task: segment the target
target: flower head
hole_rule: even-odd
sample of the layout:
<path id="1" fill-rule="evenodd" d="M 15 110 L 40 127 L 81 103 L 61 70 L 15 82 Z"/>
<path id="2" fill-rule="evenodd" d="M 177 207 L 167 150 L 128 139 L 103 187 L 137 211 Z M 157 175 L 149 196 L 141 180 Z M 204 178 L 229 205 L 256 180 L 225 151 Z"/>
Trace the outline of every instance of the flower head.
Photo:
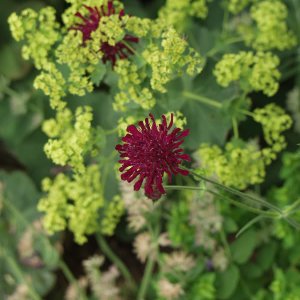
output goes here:
<path id="1" fill-rule="evenodd" d="M 77 23 L 73 26 L 71 28 L 82 32 L 83 45 L 87 40 L 91 39 L 91 34 L 98 29 L 100 22 L 102 17 L 107 17 L 118 14 L 117 13 L 113 4 L 113 1 L 108 1 L 107 6 L 107 10 L 103 4 L 100 8 L 96 7 L 91 7 L 84 5 L 88 12 L 88 16 L 83 16 L 79 11 L 75 15 L 81 19 L 82 23 Z M 136 43 L 140 40 L 138 38 L 128 34 L 125 34 L 122 41 L 120 41 L 112 45 L 107 41 L 100 43 L 100 51 L 104 54 L 102 59 L 104 63 L 109 60 L 114 66 L 117 58 L 123 59 L 128 58 L 128 54 L 133 54 L 131 47 L 128 47 L 127 43 Z M 121 20 L 125 15 L 124 11 L 123 9 L 118 12 L 119 20 Z"/>
<path id="2" fill-rule="evenodd" d="M 121 179 L 126 181 L 131 182 L 138 177 L 134 185 L 134 190 L 138 191 L 145 180 L 145 185 L 144 187 L 146 196 L 152 199 L 159 199 L 165 192 L 162 183 L 163 176 L 166 172 L 170 183 L 173 174 L 176 175 L 179 173 L 186 176 L 189 172 L 180 168 L 182 161 L 190 161 L 189 155 L 183 153 L 183 149 L 179 147 L 183 142 L 185 137 L 189 134 L 189 130 L 182 130 L 178 128 L 171 129 L 173 125 L 173 114 L 171 114 L 171 119 L 169 124 L 167 124 L 166 116 L 162 115 L 162 124 L 156 124 L 153 114 L 150 114 L 151 122 L 147 117 L 144 122 L 140 121 L 138 129 L 135 125 L 128 126 L 126 136 L 122 138 L 124 144 L 116 146 L 116 150 L 120 153 L 121 160 L 119 161 L 122 165 L 119 170 L 122 172 Z"/>

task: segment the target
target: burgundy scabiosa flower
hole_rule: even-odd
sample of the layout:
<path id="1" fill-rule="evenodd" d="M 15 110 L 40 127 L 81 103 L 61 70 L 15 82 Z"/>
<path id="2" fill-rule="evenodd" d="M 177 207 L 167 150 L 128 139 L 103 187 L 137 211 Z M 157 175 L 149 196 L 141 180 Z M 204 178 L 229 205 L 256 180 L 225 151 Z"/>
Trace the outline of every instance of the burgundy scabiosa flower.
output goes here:
<path id="1" fill-rule="evenodd" d="M 176 175 L 179 173 L 186 176 L 189 172 L 180 168 L 180 164 L 184 161 L 190 161 L 189 155 L 183 153 L 183 149 L 180 147 L 186 137 L 189 133 L 188 129 L 182 131 L 180 128 L 172 128 L 173 124 L 173 114 L 171 114 L 171 119 L 168 125 L 165 115 L 162 115 L 162 120 L 161 124 L 156 124 L 153 114 L 150 114 L 151 122 L 148 117 L 144 121 L 140 121 L 138 129 L 135 125 L 128 126 L 126 135 L 121 139 L 124 143 L 116 146 L 116 150 L 120 153 L 121 160 L 119 161 L 122 165 L 119 170 L 122 172 L 121 179 L 130 182 L 136 179 L 133 190 L 138 191 L 145 180 L 145 186 L 144 184 L 145 195 L 152 199 L 159 199 L 165 190 L 162 184 L 163 175 L 166 173 L 170 182 L 173 174 Z"/>
<path id="2" fill-rule="evenodd" d="M 78 12 L 74 15 L 81 19 L 82 23 L 77 23 L 70 28 L 72 29 L 81 31 L 82 33 L 83 44 L 91 38 L 91 33 L 97 29 L 100 23 L 101 17 L 106 16 L 110 16 L 116 14 L 116 11 L 113 4 L 113 1 L 108 1 L 106 8 L 103 4 L 100 8 L 96 7 L 90 7 L 86 5 L 82 5 L 88 10 L 88 15 L 84 16 Z M 129 57 L 127 56 L 134 54 L 131 48 L 126 45 L 126 43 L 138 43 L 139 39 L 138 38 L 128 34 L 126 34 L 123 39 L 123 41 L 119 41 L 113 46 L 106 42 L 101 42 L 99 49 L 103 54 L 102 60 L 105 64 L 106 61 L 111 61 L 113 66 L 115 65 L 117 58 L 124 59 Z M 123 9 L 118 13 L 120 20 L 124 17 L 125 14 Z"/>

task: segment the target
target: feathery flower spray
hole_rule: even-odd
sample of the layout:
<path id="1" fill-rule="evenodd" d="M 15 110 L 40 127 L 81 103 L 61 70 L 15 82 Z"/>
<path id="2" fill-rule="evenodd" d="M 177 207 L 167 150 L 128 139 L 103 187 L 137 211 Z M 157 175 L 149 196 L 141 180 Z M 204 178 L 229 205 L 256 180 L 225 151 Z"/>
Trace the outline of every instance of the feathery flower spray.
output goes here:
<path id="1" fill-rule="evenodd" d="M 84 6 L 88 12 L 88 16 L 83 16 L 79 11 L 75 15 L 81 19 L 82 23 L 77 23 L 69 29 L 78 30 L 82 32 L 83 45 L 87 40 L 91 39 L 91 34 L 98 29 L 102 17 L 107 17 L 118 14 L 120 21 L 125 15 L 123 8 L 117 13 L 112 1 L 108 1 L 106 8 L 103 4 L 100 8 L 96 7 L 90 7 L 84 4 Z M 122 59 L 126 59 L 130 55 L 134 54 L 132 48 L 127 45 L 127 43 L 138 43 L 139 39 L 138 38 L 128 34 L 125 34 L 122 40 L 112 45 L 108 42 L 102 42 L 99 49 L 103 54 L 103 62 L 111 61 L 112 65 L 114 66 L 118 58 Z"/>
<path id="2" fill-rule="evenodd" d="M 190 161 L 189 155 L 183 153 L 183 149 L 180 147 L 186 137 L 189 133 L 188 129 L 182 131 L 180 128 L 172 128 L 173 124 L 173 115 L 172 113 L 169 125 L 164 114 L 161 118 L 162 120 L 161 124 L 157 124 L 154 116 L 150 113 L 151 122 L 148 117 L 143 121 L 138 122 L 139 128 L 134 125 L 129 125 L 127 129 L 127 134 L 122 138 L 123 144 L 116 145 L 116 149 L 120 154 L 121 160 L 119 161 L 122 165 L 119 170 L 122 172 L 121 179 L 130 182 L 138 178 L 134 185 L 134 190 L 138 191 L 145 180 L 144 190 L 146 196 L 154 200 L 159 199 L 163 193 L 165 195 L 165 190 L 162 184 L 164 174 L 166 173 L 170 182 L 173 175 L 180 174 L 186 176 L 190 173 L 180 168 L 182 161 Z"/>

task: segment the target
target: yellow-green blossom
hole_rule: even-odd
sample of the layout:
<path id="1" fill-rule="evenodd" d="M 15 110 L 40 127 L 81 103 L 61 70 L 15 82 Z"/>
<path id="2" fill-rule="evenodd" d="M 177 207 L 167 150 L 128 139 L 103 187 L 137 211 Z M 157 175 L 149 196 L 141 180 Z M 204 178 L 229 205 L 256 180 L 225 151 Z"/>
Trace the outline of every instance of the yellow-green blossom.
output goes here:
<path id="1" fill-rule="evenodd" d="M 67 228 L 72 231 L 75 237 L 75 241 L 80 244 L 84 243 L 87 240 L 86 235 L 91 234 L 100 229 L 99 216 L 99 209 L 104 206 L 103 191 L 99 170 L 95 164 L 85 169 L 83 173 L 74 175 L 74 178 L 71 179 L 64 174 L 58 174 L 54 180 L 47 178 L 43 180 L 43 191 L 47 193 L 40 201 L 38 207 L 39 210 L 45 213 L 44 218 L 44 228 L 50 233 L 52 233 L 63 230 Z"/>
<path id="2" fill-rule="evenodd" d="M 227 4 L 227 8 L 231 13 L 235 14 L 238 14 L 240 12 L 249 4 L 251 0 L 227 0 L 226 6 Z"/>
<path id="3" fill-rule="evenodd" d="M 242 51 L 236 54 L 229 53 L 224 55 L 221 60 L 217 63 L 213 72 L 218 82 L 221 86 L 226 87 L 231 83 L 238 80 L 241 89 L 247 93 L 254 91 L 261 91 L 268 96 L 272 96 L 277 92 L 279 85 L 278 81 L 280 77 L 280 73 L 277 68 L 278 68 L 280 62 L 277 56 L 269 52 L 260 52 L 255 53 L 251 51 L 246 52 Z"/>
<path id="4" fill-rule="evenodd" d="M 182 31 L 188 23 L 190 17 L 195 17 L 205 19 L 208 13 L 208 9 L 207 4 L 210 0 L 167 0 L 165 5 L 160 9 L 159 14 L 158 20 L 166 26 L 171 26 L 175 27 L 180 31 Z"/>
<path id="5" fill-rule="evenodd" d="M 102 233 L 108 235 L 112 235 L 114 232 L 115 228 L 118 223 L 120 218 L 124 212 L 124 202 L 119 195 L 117 195 L 110 201 L 104 209 L 105 215 L 105 219 L 104 217 L 101 221 L 101 229 L 100 229 Z"/>
<path id="6" fill-rule="evenodd" d="M 216 176 L 220 182 L 226 185 L 235 187 L 240 189 L 244 189 L 250 185 L 263 182 L 265 175 L 265 168 L 266 166 L 262 152 L 254 145 L 250 143 L 244 145 L 238 146 L 231 142 L 226 144 L 224 151 L 219 146 L 202 145 L 195 156 L 200 162 L 200 166 L 207 170 L 208 174 Z"/>
<path id="7" fill-rule="evenodd" d="M 262 108 L 254 109 L 254 120 L 257 122 L 262 124 L 264 135 L 266 141 L 271 147 L 274 152 L 279 152 L 286 147 L 286 142 L 285 138 L 282 134 L 285 130 L 289 129 L 292 125 L 292 121 L 291 117 L 287 114 L 285 112 L 282 108 L 273 103 L 271 103 Z"/>
<path id="8" fill-rule="evenodd" d="M 153 89 L 163 93 L 167 92 L 165 85 L 176 76 L 180 76 L 184 71 L 191 76 L 201 73 L 203 61 L 199 54 L 193 49 L 189 47 L 187 42 L 182 38 L 179 35 L 172 27 L 162 33 L 161 45 L 154 44 L 150 44 L 142 54 L 147 63 L 151 66 L 152 73 L 150 82 Z"/>
<path id="9" fill-rule="evenodd" d="M 294 33 L 290 30 L 288 28 L 286 21 L 288 14 L 287 6 L 280 0 L 264 0 L 262 1 L 257 1 L 252 5 L 250 14 L 254 23 L 248 25 L 240 26 L 240 30 L 242 35 L 245 39 L 246 44 L 258 50 L 269 50 L 274 49 L 283 50 L 291 48 L 297 44 L 297 39 Z"/>
<path id="10" fill-rule="evenodd" d="M 115 96 L 115 101 L 113 105 L 114 109 L 118 111 L 126 111 L 126 106 L 130 103 L 134 103 L 140 106 L 146 110 L 150 110 L 155 104 L 155 100 L 152 91 L 147 87 L 141 87 L 142 82 L 146 79 L 147 75 L 144 69 L 139 69 L 135 63 L 128 60 L 119 60 L 116 65 L 115 71 L 119 76 L 118 82 L 118 86 L 120 90 Z"/>
<path id="11" fill-rule="evenodd" d="M 45 121 L 43 125 L 43 130 L 50 138 L 44 148 L 46 155 L 56 164 L 63 166 L 70 165 L 75 172 L 83 173 L 85 169 L 84 164 L 84 160 L 85 154 L 90 150 L 90 142 L 92 131 L 91 127 L 92 115 L 92 109 L 89 107 L 78 107 L 74 117 L 70 110 L 66 108 L 57 112 L 56 118 Z"/>
<path id="12" fill-rule="evenodd" d="M 34 64 L 37 69 L 42 69 L 48 62 L 49 53 L 54 44 L 58 41 L 60 34 L 58 33 L 59 25 L 55 19 L 55 9 L 51 7 L 47 7 L 41 9 L 38 13 L 31 9 L 26 9 L 21 12 L 19 16 L 15 13 L 12 13 L 8 20 L 13 37 L 18 41 L 26 41 L 22 47 L 22 55 L 25 60 L 33 59 Z"/>
<path id="13" fill-rule="evenodd" d="M 50 106 L 54 109 L 63 109 L 66 104 L 62 99 L 66 94 L 66 83 L 64 78 L 61 72 L 57 68 L 55 64 L 50 62 L 44 65 L 44 69 L 35 79 L 33 84 L 35 89 L 41 89 L 45 94 L 50 97 Z"/>

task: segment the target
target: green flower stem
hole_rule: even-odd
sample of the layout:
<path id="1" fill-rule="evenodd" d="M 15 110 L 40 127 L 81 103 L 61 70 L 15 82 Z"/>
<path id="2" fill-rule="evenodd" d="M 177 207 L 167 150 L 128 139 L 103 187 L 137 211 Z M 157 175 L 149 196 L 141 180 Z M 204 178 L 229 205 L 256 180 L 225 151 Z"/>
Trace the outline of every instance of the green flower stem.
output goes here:
<path id="1" fill-rule="evenodd" d="M 118 127 L 108 130 L 104 130 L 105 135 L 110 135 L 115 133 L 118 132 Z"/>
<path id="2" fill-rule="evenodd" d="M 28 281 L 23 274 L 23 272 L 20 268 L 16 262 L 7 252 L 3 247 L 3 254 L 4 258 L 10 267 L 10 269 L 15 276 L 19 282 L 21 282 L 26 285 L 26 286 L 28 289 L 28 291 L 33 300 L 40 300 L 42 299 L 38 294 L 32 287 L 32 284 L 28 282 Z"/>
<path id="3" fill-rule="evenodd" d="M 232 123 L 234 135 L 234 136 L 237 140 L 239 137 L 238 123 L 236 119 L 237 118 L 232 118 Z"/>
<path id="4" fill-rule="evenodd" d="M 81 295 L 81 298 L 79 299 L 87 300 L 87 298 L 84 292 L 80 287 L 76 279 L 73 275 L 66 263 L 62 260 L 59 260 L 59 261 L 58 265 L 61 270 L 68 281 L 71 284 L 76 288 L 79 295 Z"/>
<path id="5" fill-rule="evenodd" d="M 281 216 L 283 215 L 283 211 L 279 208 L 273 205 L 268 202 L 245 193 L 239 191 L 235 189 L 225 186 L 224 185 L 217 182 L 202 175 L 198 174 L 193 171 L 186 168 L 185 169 L 187 170 L 193 175 L 196 177 L 200 178 L 200 179 L 213 184 L 214 185 L 222 189 L 223 190 L 242 198 L 259 204 L 273 210 L 277 211 Z"/>
<path id="6" fill-rule="evenodd" d="M 138 293 L 137 300 L 145 300 L 145 295 L 146 295 L 150 280 L 151 280 L 152 273 L 155 265 L 155 258 L 150 256 L 147 261 L 144 274 L 140 288 Z"/>
<path id="7" fill-rule="evenodd" d="M 183 186 L 165 186 L 166 189 L 186 190 L 201 190 L 201 191 L 205 190 L 210 193 L 215 195 L 216 196 L 221 197 L 225 199 L 230 202 L 236 206 L 240 207 L 257 214 L 262 215 L 266 217 L 272 218 L 276 218 L 277 219 L 281 217 L 281 214 L 276 213 L 271 211 L 266 211 L 247 205 L 243 203 L 220 194 L 214 191 L 208 189 L 204 189 L 199 187 Z"/>
<path id="8" fill-rule="evenodd" d="M 96 234 L 96 239 L 100 248 L 104 255 L 105 255 L 110 259 L 112 263 L 116 265 L 116 266 L 119 270 L 124 278 L 128 281 L 132 288 L 136 289 L 136 284 L 131 275 L 129 271 L 125 265 L 121 260 L 112 250 L 102 235 L 98 234 Z"/>
<path id="9" fill-rule="evenodd" d="M 184 97 L 195 100 L 208 105 L 219 109 L 222 108 L 222 103 L 221 103 L 217 101 L 204 96 L 199 95 L 191 93 L 187 91 L 184 91 L 182 94 Z"/>
<path id="10" fill-rule="evenodd" d="M 158 244 L 156 243 L 159 237 L 159 230 L 160 232 L 159 226 L 159 222 L 155 222 L 155 226 L 154 229 L 152 228 L 151 223 L 148 223 L 148 228 L 151 235 L 153 241 L 155 241 L 155 248 L 154 248 L 152 253 L 148 257 L 145 269 L 140 288 L 138 292 L 137 300 L 145 300 L 145 299 L 154 268 L 156 261 L 158 249 Z M 161 212 L 157 212 L 157 216 L 161 216 Z"/>

